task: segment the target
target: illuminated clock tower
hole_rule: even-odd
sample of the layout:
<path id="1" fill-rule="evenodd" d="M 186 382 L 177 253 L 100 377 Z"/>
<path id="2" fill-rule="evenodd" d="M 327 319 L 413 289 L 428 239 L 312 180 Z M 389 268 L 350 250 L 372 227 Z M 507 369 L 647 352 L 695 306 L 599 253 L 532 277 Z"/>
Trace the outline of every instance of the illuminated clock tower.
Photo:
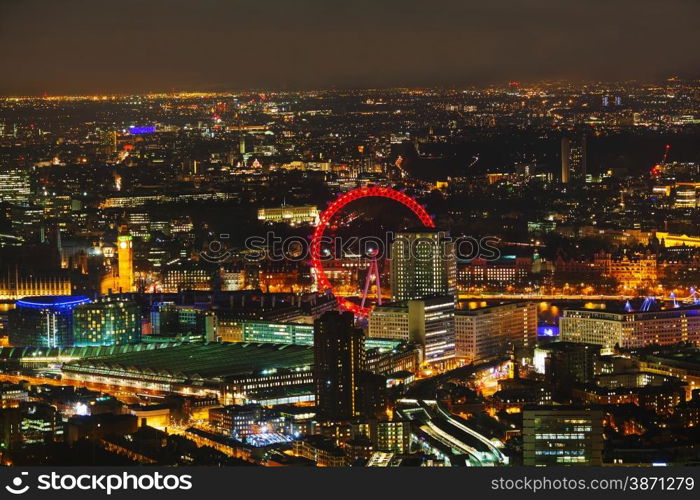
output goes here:
<path id="1" fill-rule="evenodd" d="M 118 236 L 117 242 L 118 266 L 118 288 L 124 293 L 130 292 L 134 291 L 133 255 L 133 245 L 132 236 L 128 235 Z"/>

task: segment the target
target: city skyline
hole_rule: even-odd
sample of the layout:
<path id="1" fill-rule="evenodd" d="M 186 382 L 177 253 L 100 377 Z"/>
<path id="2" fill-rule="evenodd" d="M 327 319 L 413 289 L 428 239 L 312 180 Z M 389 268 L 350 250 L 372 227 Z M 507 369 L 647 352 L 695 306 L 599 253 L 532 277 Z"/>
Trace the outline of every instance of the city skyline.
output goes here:
<path id="1" fill-rule="evenodd" d="M 700 72 L 694 32 L 700 10 L 698 2 L 506 0 L 489 4 L 451 0 L 332 3 L 318 0 L 117 2 L 27 0 L 0 4 L 0 96 L 0 121 L 0 466 L 14 466 L 11 494 L 34 486 L 28 466 L 126 467 L 118 482 L 168 466 L 171 488 L 190 489 L 189 467 L 297 467 L 340 468 L 411 467 L 470 468 L 475 492 L 488 474 L 491 490 L 541 490 L 519 483 L 537 467 L 549 489 L 693 490 L 700 457 Z M 435 485 L 416 469 L 416 484 L 427 484 L 436 498 Z M 607 470 L 589 483 L 580 478 L 584 467 L 597 473 Z M 218 477 L 255 483 L 237 471 Z M 68 472 L 58 486 L 71 490 Z"/>

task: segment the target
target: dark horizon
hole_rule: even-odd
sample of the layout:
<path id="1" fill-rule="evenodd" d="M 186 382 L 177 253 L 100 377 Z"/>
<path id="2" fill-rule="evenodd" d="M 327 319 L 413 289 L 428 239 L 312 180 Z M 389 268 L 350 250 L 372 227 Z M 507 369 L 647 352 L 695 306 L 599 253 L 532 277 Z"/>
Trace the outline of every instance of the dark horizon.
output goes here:
<path id="1" fill-rule="evenodd" d="M 273 1 L 264 6 L 248 0 L 228 3 L 206 0 L 194 4 L 184 0 L 140 2 L 127 0 L 112 4 L 72 0 L 63 2 L 30 0 L 4 2 L 0 8 L 0 63 L 5 70 L 0 95 L 126 94 L 171 91 L 236 92 L 248 89 L 283 90 L 465 86 L 520 81 L 570 80 L 575 81 L 656 81 L 672 76 L 697 78 L 700 55 L 691 50 L 700 3 L 684 0 L 671 0 L 667 2 L 621 0 L 612 4 L 596 1 L 575 4 L 551 0 L 505 0 L 489 5 L 451 0 L 437 0 L 427 8 L 416 0 L 387 0 L 378 5 L 366 0 L 341 5 L 313 0 L 292 3 Z"/>

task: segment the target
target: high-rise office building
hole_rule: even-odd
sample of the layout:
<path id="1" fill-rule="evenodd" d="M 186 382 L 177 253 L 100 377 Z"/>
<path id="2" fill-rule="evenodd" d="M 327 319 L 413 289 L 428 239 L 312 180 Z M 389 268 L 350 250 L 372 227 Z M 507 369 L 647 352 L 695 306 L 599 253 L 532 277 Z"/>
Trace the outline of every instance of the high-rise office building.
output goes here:
<path id="1" fill-rule="evenodd" d="M 470 362 L 486 361 L 505 354 L 512 349 L 519 351 L 534 347 L 537 337 L 537 307 L 535 303 L 523 302 L 524 303 L 502 304 L 471 310 L 461 310 L 456 312 L 455 321 L 456 355 Z"/>
<path id="2" fill-rule="evenodd" d="M 377 423 L 377 429 L 376 433 L 377 437 L 377 450 L 390 451 L 400 453 L 408 453 L 410 449 L 410 439 L 411 435 L 410 428 L 410 422 L 402 420 L 395 420 L 391 421 L 381 421 Z"/>
<path id="3" fill-rule="evenodd" d="M 394 339 L 405 342 L 410 341 L 408 308 L 406 303 L 388 303 L 374 308 L 368 318 L 368 338 Z"/>
<path id="4" fill-rule="evenodd" d="M 561 182 L 566 184 L 574 179 L 581 180 L 585 180 L 587 172 L 587 140 L 584 134 L 578 141 L 565 136 L 561 140 Z"/>
<path id="5" fill-rule="evenodd" d="M 428 362 L 438 362 L 453 358 L 455 354 L 455 307 L 453 295 L 444 295 L 387 304 L 376 307 L 370 315 L 368 323 L 368 336 L 372 338 L 393 339 L 417 344 L 422 347 L 424 359 Z"/>
<path id="6" fill-rule="evenodd" d="M 534 357 L 536 370 L 545 375 L 546 381 L 556 386 L 569 387 L 576 383 L 585 384 L 593 383 L 597 367 L 601 362 L 600 356 L 601 346 L 593 344 L 562 342 L 554 342 L 536 347 Z"/>
<path id="7" fill-rule="evenodd" d="M 455 317 L 454 296 L 449 295 L 416 300 L 408 300 L 409 336 L 410 340 L 424 346 L 424 359 L 428 362 L 439 362 L 454 358 L 455 354 Z"/>
<path id="8" fill-rule="evenodd" d="M 44 402 L 25 402 L 20 405 L 21 417 L 21 431 L 24 444 L 49 443 L 57 441 L 62 441 L 64 426 L 61 416 L 61 414 L 55 406 Z"/>
<path id="9" fill-rule="evenodd" d="M 349 312 L 328 312 L 314 322 L 314 378 L 317 412 L 323 417 L 329 419 L 349 419 L 361 414 L 361 376 L 364 368 L 365 356 L 363 330 L 354 326 L 354 315 Z"/>
<path id="10" fill-rule="evenodd" d="M 434 229 L 423 228 L 415 231 L 398 232 L 391 246 L 391 263 L 390 284 L 393 301 L 402 301 L 440 295 L 454 295 L 456 291 L 456 260 L 453 243 L 449 239 L 449 234 L 445 231 Z"/>
<path id="11" fill-rule="evenodd" d="M 5 166 L 0 168 L 0 202 L 4 202 L 12 204 L 23 205 L 29 204 L 31 192 L 30 171 L 25 168 L 17 166 Z"/>
<path id="12" fill-rule="evenodd" d="M 574 409 L 563 407 L 544 407 L 532 409 L 523 409 L 523 452 L 524 466 L 571 465 L 602 465 L 603 435 L 603 416 L 600 410 Z"/>
<path id="13" fill-rule="evenodd" d="M 217 331 L 218 321 L 215 313 L 202 307 L 182 305 L 177 305 L 171 302 L 160 302 L 154 304 L 150 312 L 151 329 L 153 337 L 177 337 L 185 339 L 213 341 L 217 340 Z"/>
<path id="14" fill-rule="evenodd" d="M 37 347 L 69 347 L 73 345 L 73 311 L 78 305 L 90 302 L 90 298 L 79 296 L 40 296 L 38 297 L 27 297 L 16 302 L 16 308 L 9 313 L 8 327 L 10 344 L 16 347 L 32 346 Z"/>
<path id="15" fill-rule="evenodd" d="M 115 297 L 108 296 L 96 302 L 82 304 L 76 307 L 73 313 L 73 341 L 75 346 L 120 345 L 138 343 L 141 337 L 141 322 L 139 306 L 135 303 Z"/>

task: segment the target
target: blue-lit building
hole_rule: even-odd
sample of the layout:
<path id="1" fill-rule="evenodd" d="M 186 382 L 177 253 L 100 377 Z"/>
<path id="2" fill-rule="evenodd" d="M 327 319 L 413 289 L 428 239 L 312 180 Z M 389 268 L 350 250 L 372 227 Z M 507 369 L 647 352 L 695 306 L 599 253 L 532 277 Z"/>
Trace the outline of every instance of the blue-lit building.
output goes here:
<path id="1" fill-rule="evenodd" d="M 132 135 L 140 135 L 151 134 L 156 132 L 156 125 L 146 125 L 142 126 L 129 126 L 129 133 Z"/>
<path id="2" fill-rule="evenodd" d="M 82 296 L 39 296 L 37 297 L 27 297 L 17 301 L 15 310 L 10 311 L 8 319 L 9 341 L 12 346 L 21 347 L 28 346 L 57 348 L 73 346 L 73 312 L 76 306 L 90 302 L 89 298 Z"/>

